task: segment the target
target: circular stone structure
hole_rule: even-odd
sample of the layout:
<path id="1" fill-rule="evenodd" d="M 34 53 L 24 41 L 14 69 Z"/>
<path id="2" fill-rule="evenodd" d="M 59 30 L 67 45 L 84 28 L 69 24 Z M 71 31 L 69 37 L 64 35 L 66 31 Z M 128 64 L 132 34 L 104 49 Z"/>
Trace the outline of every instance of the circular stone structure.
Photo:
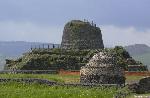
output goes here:
<path id="1" fill-rule="evenodd" d="M 61 47 L 63 49 L 99 49 L 104 48 L 102 37 L 101 31 L 99 27 L 96 27 L 96 24 L 83 21 L 77 20 L 73 20 L 69 22 L 65 25 L 62 38 Z"/>
<path id="2" fill-rule="evenodd" d="M 86 66 L 81 67 L 80 74 L 80 82 L 83 83 L 87 83 L 104 84 L 123 84 L 125 83 L 125 79 L 124 68 L 123 68 L 118 65 L 117 64 L 117 57 L 113 54 L 106 52 L 99 52 L 98 54 L 94 55 Z"/>

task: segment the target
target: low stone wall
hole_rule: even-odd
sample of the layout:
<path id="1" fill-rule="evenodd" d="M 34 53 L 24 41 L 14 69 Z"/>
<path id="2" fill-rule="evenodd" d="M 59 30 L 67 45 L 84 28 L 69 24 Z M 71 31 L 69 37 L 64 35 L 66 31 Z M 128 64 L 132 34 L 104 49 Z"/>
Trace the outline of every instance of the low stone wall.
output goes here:
<path id="1" fill-rule="evenodd" d="M 30 78 L 0 78 L 0 82 L 18 82 L 31 83 L 36 83 L 49 85 L 53 85 L 58 84 L 56 82 L 42 79 Z"/>
<path id="2" fill-rule="evenodd" d="M 57 74 L 59 72 L 56 70 L 2 70 L 4 71 L 0 71 L 0 74 L 15 73 L 14 74 L 22 73 L 20 74 Z"/>
<path id="3" fill-rule="evenodd" d="M 87 83 L 56 83 L 58 82 L 48 80 L 35 78 L 0 78 L 0 83 L 5 82 L 12 82 L 27 83 L 33 83 L 44 84 L 50 86 L 54 85 L 65 86 L 76 86 L 74 87 L 78 86 L 91 87 L 102 87 L 100 86 L 105 87 L 118 87 L 119 86 L 120 88 L 120 85 L 114 84 L 101 84 Z"/>

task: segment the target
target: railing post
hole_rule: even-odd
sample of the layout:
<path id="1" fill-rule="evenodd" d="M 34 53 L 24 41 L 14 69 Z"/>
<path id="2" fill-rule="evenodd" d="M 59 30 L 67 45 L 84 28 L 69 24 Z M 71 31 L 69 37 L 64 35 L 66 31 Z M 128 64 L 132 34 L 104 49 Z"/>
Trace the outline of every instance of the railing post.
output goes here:
<path id="1" fill-rule="evenodd" d="M 50 48 L 48 43 L 48 50 Z"/>
<path id="2" fill-rule="evenodd" d="M 53 48 L 55 48 L 55 45 L 53 43 Z"/>

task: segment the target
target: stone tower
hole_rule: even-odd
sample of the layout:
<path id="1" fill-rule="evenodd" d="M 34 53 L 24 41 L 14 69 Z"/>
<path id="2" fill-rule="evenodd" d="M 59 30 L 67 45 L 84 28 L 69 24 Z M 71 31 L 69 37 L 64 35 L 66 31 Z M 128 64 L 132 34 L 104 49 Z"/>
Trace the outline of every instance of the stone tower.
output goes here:
<path id="1" fill-rule="evenodd" d="M 104 84 L 123 84 L 125 83 L 125 79 L 124 68 L 123 68 L 118 65 L 117 64 L 117 57 L 113 54 L 111 54 L 107 52 L 99 52 L 98 54 L 94 55 L 86 66 L 81 67 L 80 74 L 80 82 L 83 83 L 87 83 Z"/>
<path id="2" fill-rule="evenodd" d="M 62 38 L 61 47 L 63 49 L 99 49 L 104 48 L 102 37 L 101 31 L 99 27 L 96 27 L 96 24 L 83 21 L 77 20 L 73 20 L 69 22 L 65 25 Z"/>

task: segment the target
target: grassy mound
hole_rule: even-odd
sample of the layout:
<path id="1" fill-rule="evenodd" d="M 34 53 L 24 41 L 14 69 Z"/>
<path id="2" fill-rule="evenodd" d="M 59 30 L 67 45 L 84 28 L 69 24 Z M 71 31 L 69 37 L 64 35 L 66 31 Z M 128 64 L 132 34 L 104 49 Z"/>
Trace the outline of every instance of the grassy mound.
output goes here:
<path id="1" fill-rule="evenodd" d="M 86 65 L 92 56 L 97 53 L 101 51 L 101 52 L 114 53 L 116 56 L 117 54 L 118 61 L 118 65 L 122 66 L 125 68 L 127 68 L 127 65 L 141 65 L 141 63 L 136 61 L 130 57 L 129 53 L 122 47 L 116 46 L 115 48 L 111 49 L 106 49 L 88 50 L 72 50 L 54 49 L 35 49 L 30 52 L 24 54 L 23 56 L 16 60 L 6 60 L 6 62 L 5 69 L 9 69 L 26 70 L 52 70 L 52 69 L 56 70 L 60 69 L 73 70 L 80 70 L 81 66 L 82 66 Z"/>

